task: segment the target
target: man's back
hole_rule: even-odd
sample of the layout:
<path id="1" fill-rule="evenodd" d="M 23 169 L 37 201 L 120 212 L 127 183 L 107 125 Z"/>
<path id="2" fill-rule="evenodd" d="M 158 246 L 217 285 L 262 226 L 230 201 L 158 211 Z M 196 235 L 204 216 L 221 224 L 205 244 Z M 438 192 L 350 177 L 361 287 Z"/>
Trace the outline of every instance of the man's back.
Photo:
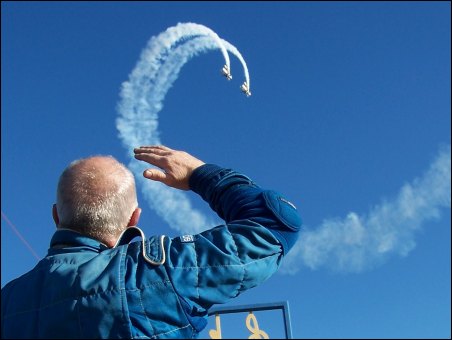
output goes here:
<path id="1" fill-rule="evenodd" d="M 263 190 L 247 177 L 230 169 L 222 168 L 212 164 L 198 165 L 194 171 L 174 171 L 180 178 L 170 176 L 172 171 L 158 175 L 174 187 L 189 188 L 200 195 L 226 223 L 194 235 L 186 235 L 174 238 L 154 236 L 148 239 L 140 229 L 130 224 L 115 244 L 108 246 L 97 239 L 59 226 L 52 239 L 48 255 L 30 272 L 2 288 L 2 338 L 193 338 L 206 326 L 208 310 L 212 305 L 224 303 L 268 279 L 278 268 L 283 257 L 295 243 L 301 223 L 298 213 L 292 204 L 275 191 Z M 168 162 L 175 168 L 185 167 L 191 156 L 167 148 L 155 155 L 154 148 L 143 148 L 144 155 L 139 158 Z M 141 236 L 141 241 L 129 243 L 136 236 Z"/>
<path id="2" fill-rule="evenodd" d="M 208 309 L 212 304 L 225 302 L 268 278 L 280 264 L 280 247 L 276 238 L 264 227 L 243 224 L 217 227 L 187 238 L 183 237 L 172 239 L 154 236 L 144 242 L 138 241 L 108 249 L 97 241 L 69 230 L 59 230 L 54 235 L 48 255 L 30 272 L 11 282 L 2 289 L 2 338 L 193 338 L 205 327 Z M 246 233 L 252 240 L 233 241 Z M 246 251 L 249 246 L 255 249 L 253 254 Z M 59 242 L 65 242 L 65 248 L 58 248 Z M 139 228 L 130 228 L 130 234 Z"/>
<path id="3" fill-rule="evenodd" d="M 109 333 L 119 337 L 127 337 L 127 331 L 120 329 L 127 325 L 114 322 L 122 319 L 121 308 L 121 289 L 119 279 L 120 257 L 118 253 L 120 249 L 109 250 L 99 253 L 94 239 L 82 238 L 83 244 L 72 244 L 70 248 L 58 249 L 51 249 L 48 256 L 39 262 L 33 270 L 10 283 L 2 289 L 2 310 L 3 314 L 2 325 L 2 336 L 18 338 L 59 338 L 63 337 L 80 338 L 90 338 L 109 337 Z M 89 306 L 89 313 L 83 310 L 86 302 Z M 74 233 L 69 230 L 64 233 Z"/>
<path id="4" fill-rule="evenodd" d="M 183 337 L 192 336 L 193 332 L 163 266 L 146 264 L 142 257 L 142 242 L 135 242 L 110 249 L 106 249 L 94 239 L 83 237 L 71 231 L 59 231 L 53 239 L 52 245 L 57 246 L 56 237 L 72 243 L 70 247 L 50 249 L 48 256 L 39 262 L 33 270 L 8 284 L 2 290 L 2 323 L 2 338 L 130 338 L 165 337 L 165 333 L 173 331 L 172 337 Z M 159 239 L 155 237 L 146 242 L 150 253 L 158 253 Z M 149 323 L 152 319 L 152 326 L 149 330 Z"/>

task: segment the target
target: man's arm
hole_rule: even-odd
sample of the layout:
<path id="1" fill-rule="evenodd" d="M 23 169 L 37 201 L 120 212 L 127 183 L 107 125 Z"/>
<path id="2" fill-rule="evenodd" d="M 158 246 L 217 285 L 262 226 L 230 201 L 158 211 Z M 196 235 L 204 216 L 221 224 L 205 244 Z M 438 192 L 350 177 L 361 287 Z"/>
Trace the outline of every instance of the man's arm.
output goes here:
<path id="1" fill-rule="evenodd" d="M 212 164 L 207 164 L 184 152 L 160 146 L 135 148 L 136 158 L 160 167 L 164 172 L 157 169 L 145 170 L 144 177 L 160 181 L 170 186 L 181 189 L 191 189 L 202 197 L 221 218 L 225 220 L 226 224 L 203 232 L 188 239 L 176 238 L 171 241 L 167 266 L 176 289 L 180 295 L 205 308 L 209 308 L 212 304 L 221 303 L 262 282 L 274 273 L 279 266 L 281 258 L 293 245 L 296 240 L 301 222 L 295 207 L 288 201 L 276 192 L 261 189 L 246 176 L 229 169 L 225 169 Z"/>

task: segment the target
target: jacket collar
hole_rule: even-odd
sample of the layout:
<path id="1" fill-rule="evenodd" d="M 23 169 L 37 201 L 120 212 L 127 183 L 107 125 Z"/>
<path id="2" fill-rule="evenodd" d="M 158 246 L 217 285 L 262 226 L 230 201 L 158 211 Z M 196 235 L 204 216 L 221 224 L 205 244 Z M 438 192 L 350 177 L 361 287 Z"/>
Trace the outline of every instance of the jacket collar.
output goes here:
<path id="1" fill-rule="evenodd" d="M 48 255 L 53 255 L 57 253 L 77 252 L 86 251 L 91 251 L 100 252 L 104 250 L 109 249 L 109 247 L 99 241 L 95 239 L 72 230 L 68 229 L 59 228 L 54 234 L 51 240 Z"/>

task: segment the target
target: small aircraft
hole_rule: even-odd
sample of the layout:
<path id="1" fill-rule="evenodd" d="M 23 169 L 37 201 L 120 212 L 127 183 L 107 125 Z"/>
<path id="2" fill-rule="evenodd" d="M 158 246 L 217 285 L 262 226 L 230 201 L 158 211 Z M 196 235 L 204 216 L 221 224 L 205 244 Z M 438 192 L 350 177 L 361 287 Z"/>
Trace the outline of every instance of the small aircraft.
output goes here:
<path id="1" fill-rule="evenodd" d="M 251 93 L 248 86 L 247 82 L 246 81 L 241 85 L 240 90 L 241 88 L 242 92 L 244 92 L 247 97 L 251 96 Z"/>
<path id="2" fill-rule="evenodd" d="M 230 80 L 232 79 L 232 75 L 230 73 L 229 69 L 227 65 L 224 65 L 221 71 L 223 75 L 228 79 L 226 80 Z"/>

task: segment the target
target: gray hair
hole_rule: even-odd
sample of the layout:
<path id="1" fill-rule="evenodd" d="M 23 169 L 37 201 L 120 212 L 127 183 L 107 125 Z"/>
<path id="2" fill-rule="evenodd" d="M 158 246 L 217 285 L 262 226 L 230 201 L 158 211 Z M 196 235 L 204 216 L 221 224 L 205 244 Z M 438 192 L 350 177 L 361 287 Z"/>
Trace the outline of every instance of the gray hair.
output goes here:
<path id="1" fill-rule="evenodd" d="M 68 228 L 103 241 L 118 237 L 121 232 L 126 228 L 133 212 L 138 207 L 134 177 L 126 167 L 111 156 L 95 156 L 74 161 L 64 170 L 59 179 L 57 191 L 57 209 L 59 220 L 59 227 Z"/>

